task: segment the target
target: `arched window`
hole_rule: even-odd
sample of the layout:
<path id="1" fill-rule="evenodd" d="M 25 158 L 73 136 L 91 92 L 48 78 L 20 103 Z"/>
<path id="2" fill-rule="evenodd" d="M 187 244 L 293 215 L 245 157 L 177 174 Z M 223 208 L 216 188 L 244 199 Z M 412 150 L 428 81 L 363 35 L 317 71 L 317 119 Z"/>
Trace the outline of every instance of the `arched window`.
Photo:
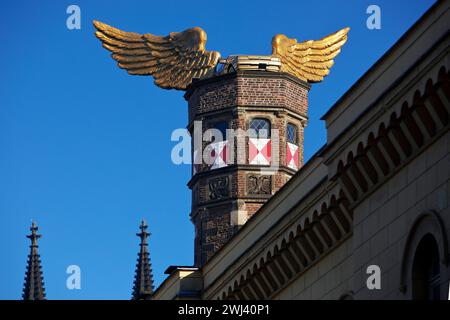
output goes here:
<path id="1" fill-rule="evenodd" d="M 228 140 L 227 139 L 226 135 L 226 131 L 228 128 L 228 123 L 225 121 L 221 121 L 214 123 L 213 128 L 219 130 L 221 132 L 222 136 L 222 141 Z M 212 139 L 214 140 L 216 139 Z M 211 141 L 213 142 L 215 141 Z"/>
<path id="2" fill-rule="evenodd" d="M 407 299 L 438 299 L 445 298 L 446 285 L 442 279 L 449 279 L 449 271 L 447 267 L 449 260 L 449 244 L 445 225 L 441 217 L 437 212 L 430 210 L 418 215 L 413 224 L 406 240 L 400 275 L 400 290 Z"/>
<path id="3" fill-rule="evenodd" d="M 287 142 L 298 145 L 298 131 L 297 126 L 293 125 L 295 124 L 288 123 L 286 130 L 286 136 Z"/>
<path id="4" fill-rule="evenodd" d="M 440 300 L 440 271 L 439 250 L 435 238 L 430 234 L 426 234 L 420 241 L 415 252 L 412 269 L 412 298 L 419 300 Z"/>
<path id="5" fill-rule="evenodd" d="M 270 138 L 271 128 L 269 120 L 262 118 L 255 118 L 250 121 L 249 129 L 253 129 L 255 131 L 256 137 L 257 138 Z"/>

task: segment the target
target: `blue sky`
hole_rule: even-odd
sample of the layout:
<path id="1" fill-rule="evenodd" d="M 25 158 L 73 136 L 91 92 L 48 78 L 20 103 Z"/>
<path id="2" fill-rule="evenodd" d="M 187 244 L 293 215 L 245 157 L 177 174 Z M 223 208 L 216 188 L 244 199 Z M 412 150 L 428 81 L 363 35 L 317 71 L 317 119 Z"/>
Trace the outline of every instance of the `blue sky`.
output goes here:
<path id="1" fill-rule="evenodd" d="M 189 265 L 193 263 L 193 247 L 194 229 L 189 219 L 191 200 L 187 184 L 191 171 L 188 165 L 175 166 L 171 161 L 171 150 L 175 143 L 170 140 L 172 131 L 187 125 L 187 106 L 181 91 L 157 89 L 150 77 L 133 77 L 118 68 L 93 34 L 92 20 L 96 19 L 128 31 L 161 35 L 199 25 L 208 33 L 207 49 L 220 51 L 223 57 L 232 54 L 271 54 L 271 37 L 279 32 L 300 40 L 317 39 L 346 26 L 350 26 L 349 40 L 336 60 L 330 75 L 322 83 L 313 85 L 309 97 L 309 124 L 305 133 L 305 156 L 306 160 L 325 143 L 326 131 L 321 117 L 333 104 L 434 2 L 429 0 L 417 1 L 241 1 L 236 3 L 215 1 L 58 1 L 17 1 L 0 3 L 0 32 L 2 41 L 0 61 L 0 299 L 20 299 L 29 245 L 28 234 L 32 218 L 36 220 L 44 237 L 39 242 L 48 299 L 130 299 L 138 247 L 137 231 L 140 220 L 146 218 L 151 232 L 150 247 L 156 286 L 165 278 L 164 271 L 168 265 Z M 381 7 L 382 30 L 369 30 L 366 26 L 366 8 L 373 3 Z M 82 273 L 81 290 L 67 290 L 66 285 L 66 267 L 73 264 L 79 265 Z M 81 30 L 67 30 L 66 25 L 66 9 L 71 3 L 81 7 Z"/>

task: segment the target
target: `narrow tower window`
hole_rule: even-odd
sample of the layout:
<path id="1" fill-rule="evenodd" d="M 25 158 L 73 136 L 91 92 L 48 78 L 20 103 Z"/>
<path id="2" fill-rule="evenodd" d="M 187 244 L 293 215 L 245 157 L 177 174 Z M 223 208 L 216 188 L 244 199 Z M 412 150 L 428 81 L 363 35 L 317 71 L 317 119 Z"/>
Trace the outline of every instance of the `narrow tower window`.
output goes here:
<path id="1" fill-rule="evenodd" d="M 228 123 L 225 121 L 218 121 L 220 122 L 216 122 L 213 126 L 213 128 L 219 130 L 222 134 L 222 141 L 228 140 L 227 139 L 226 135 L 226 131 L 228 128 Z"/>
<path id="2" fill-rule="evenodd" d="M 295 124 L 288 123 L 286 131 L 287 138 L 287 142 L 298 145 L 298 131 L 297 126 L 293 125 Z"/>
<path id="3" fill-rule="evenodd" d="M 254 130 L 256 134 L 256 138 L 270 138 L 270 130 L 271 128 L 270 123 L 267 119 L 259 118 L 255 118 L 251 120 L 249 128 Z"/>

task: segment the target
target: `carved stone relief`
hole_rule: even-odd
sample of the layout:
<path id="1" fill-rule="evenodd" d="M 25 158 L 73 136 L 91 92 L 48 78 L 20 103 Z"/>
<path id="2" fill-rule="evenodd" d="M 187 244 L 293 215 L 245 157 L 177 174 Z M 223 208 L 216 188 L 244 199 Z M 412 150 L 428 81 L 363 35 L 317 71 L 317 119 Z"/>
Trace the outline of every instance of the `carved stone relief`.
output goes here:
<path id="1" fill-rule="evenodd" d="M 247 176 L 247 194 L 265 195 L 269 195 L 271 194 L 272 186 L 272 176 L 268 175 L 259 175 L 251 174 Z"/>

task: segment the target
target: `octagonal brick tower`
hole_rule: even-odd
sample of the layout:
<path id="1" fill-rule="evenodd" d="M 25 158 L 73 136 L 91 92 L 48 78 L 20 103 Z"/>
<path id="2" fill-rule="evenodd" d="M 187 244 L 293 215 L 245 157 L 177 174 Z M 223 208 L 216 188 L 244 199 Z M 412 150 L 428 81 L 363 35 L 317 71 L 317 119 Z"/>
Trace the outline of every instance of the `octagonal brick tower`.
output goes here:
<path id="1" fill-rule="evenodd" d="M 288 74 L 279 72 L 280 61 L 272 56 L 235 56 L 228 59 L 219 75 L 211 78 L 192 82 L 185 95 L 189 108 L 189 120 L 188 129 L 194 138 L 194 121 L 201 121 L 202 131 L 215 128 L 225 133 L 225 129 L 254 129 L 260 135 L 245 137 L 245 143 L 239 145 L 234 138 L 234 145 L 226 136 L 223 141 L 206 141 L 201 144 L 201 149 L 193 147 L 193 159 L 197 159 L 197 164 L 193 163 L 191 180 L 187 183 L 192 192 L 192 204 L 191 219 L 195 226 L 195 266 L 201 266 L 234 235 L 246 221 L 296 173 L 303 163 L 303 143 L 304 129 L 307 123 L 308 92 L 311 85 Z M 260 168 L 267 169 L 272 164 L 278 152 L 279 156 L 278 169 L 263 173 Z M 211 152 L 212 159 L 207 163 L 200 158 L 204 151 Z M 277 152 L 275 136 L 273 129 L 277 129 L 279 135 Z M 234 161 L 230 161 L 229 153 L 232 148 L 235 152 Z"/>

